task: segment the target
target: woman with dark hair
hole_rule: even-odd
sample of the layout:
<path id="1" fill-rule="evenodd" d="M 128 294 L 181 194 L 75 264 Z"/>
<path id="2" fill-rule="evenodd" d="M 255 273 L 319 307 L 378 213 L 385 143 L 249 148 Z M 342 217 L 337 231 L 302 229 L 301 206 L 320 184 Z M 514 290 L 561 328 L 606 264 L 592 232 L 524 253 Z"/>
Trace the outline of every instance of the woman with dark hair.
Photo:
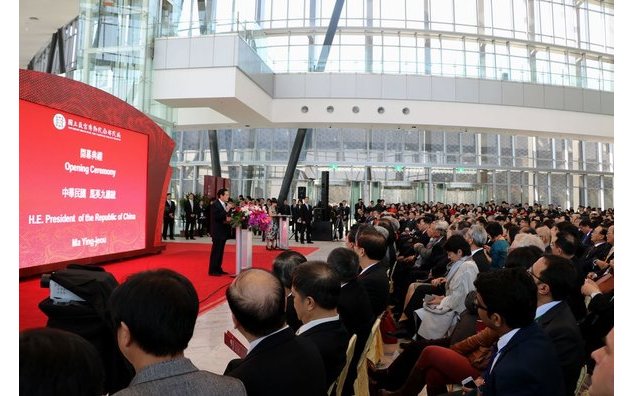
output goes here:
<path id="1" fill-rule="evenodd" d="M 491 246 L 487 249 L 490 257 L 491 257 L 491 269 L 498 269 L 503 268 L 508 252 L 509 244 L 507 240 L 505 239 L 502 226 L 496 221 L 492 221 L 487 224 L 485 228 L 492 242 Z"/>
<path id="2" fill-rule="evenodd" d="M 464 301 L 468 292 L 474 289 L 473 283 L 478 273 L 478 268 L 474 261 L 470 258 L 471 254 L 469 243 L 460 235 L 454 235 L 449 238 L 443 247 L 450 261 L 447 275 L 433 280 L 432 284 L 445 283 L 445 296 L 431 296 L 416 313 L 422 320 L 418 331 L 419 335 L 426 339 L 437 339 L 445 336 L 454 324 L 458 314 L 465 309 Z"/>

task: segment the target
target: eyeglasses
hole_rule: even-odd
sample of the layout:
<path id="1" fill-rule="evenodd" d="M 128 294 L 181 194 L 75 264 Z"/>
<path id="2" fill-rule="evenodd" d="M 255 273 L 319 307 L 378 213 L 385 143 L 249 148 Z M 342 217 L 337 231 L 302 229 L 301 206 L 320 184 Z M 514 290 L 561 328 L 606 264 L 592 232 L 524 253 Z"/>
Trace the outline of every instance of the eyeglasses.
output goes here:
<path id="1" fill-rule="evenodd" d="M 473 305 L 476 310 L 481 309 L 486 311 L 489 312 L 489 309 L 486 307 L 480 304 L 479 304 L 477 300 L 474 300 Z"/>
<path id="2" fill-rule="evenodd" d="M 528 269 L 527 268 L 527 272 L 532 276 L 542 283 L 546 283 L 543 279 L 536 275 L 532 272 L 532 267 Z"/>

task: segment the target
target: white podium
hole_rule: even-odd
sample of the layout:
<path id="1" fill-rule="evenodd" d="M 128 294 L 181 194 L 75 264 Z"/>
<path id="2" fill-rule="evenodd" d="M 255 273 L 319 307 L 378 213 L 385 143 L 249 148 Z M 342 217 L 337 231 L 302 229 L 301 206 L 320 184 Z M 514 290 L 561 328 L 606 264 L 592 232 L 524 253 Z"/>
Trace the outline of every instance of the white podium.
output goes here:
<path id="1" fill-rule="evenodd" d="M 252 267 L 253 237 L 253 233 L 248 229 L 236 228 L 236 275 L 242 271 L 248 269 Z"/>
<path id="2" fill-rule="evenodd" d="M 273 221 L 278 221 L 277 245 L 277 249 L 288 250 L 289 248 L 289 220 L 291 216 L 287 215 L 273 215 Z"/>

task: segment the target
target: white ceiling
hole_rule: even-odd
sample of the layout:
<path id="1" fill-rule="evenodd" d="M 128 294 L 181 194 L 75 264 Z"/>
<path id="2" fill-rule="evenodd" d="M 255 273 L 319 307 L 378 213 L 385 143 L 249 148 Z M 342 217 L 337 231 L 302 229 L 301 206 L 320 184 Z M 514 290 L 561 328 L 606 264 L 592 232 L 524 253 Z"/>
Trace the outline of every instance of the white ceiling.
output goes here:
<path id="1" fill-rule="evenodd" d="M 76 17 L 79 13 L 79 0 L 19 0 L 19 68 L 25 68 L 32 57 L 42 48 L 50 42 L 52 35 L 59 28 L 65 25 Z"/>

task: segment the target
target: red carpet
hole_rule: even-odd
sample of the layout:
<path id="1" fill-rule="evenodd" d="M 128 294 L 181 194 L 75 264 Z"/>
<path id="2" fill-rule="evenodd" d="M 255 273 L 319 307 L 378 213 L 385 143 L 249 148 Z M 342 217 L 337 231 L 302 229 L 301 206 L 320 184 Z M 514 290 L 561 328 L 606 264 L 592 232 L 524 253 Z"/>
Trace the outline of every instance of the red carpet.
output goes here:
<path id="1" fill-rule="evenodd" d="M 200 301 L 200 313 L 204 312 L 223 302 L 226 288 L 234 279 L 228 276 L 212 277 L 207 275 L 209 258 L 211 248 L 209 243 L 168 243 L 166 249 L 160 254 L 132 259 L 126 261 L 103 265 L 104 269 L 109 272 L 121 283 L 131 274 L 148 269 L 161 268 L 169 268 L 182 274 L 192 281 L 198 293 Z M 40 288 L 40 277 L 20 282 L 19 289 L 19 324 L 20 330 L 29 328 L 45 326 L 47 318 L 38 307 L 39 303 L 49 295 L 49 289 Z M 267 251 L 264 246 L 253 246 L 253 267 L 271 270 L 273 259 L 282 251 Z M 235 245 L 227 244 L 224 252 L 223 269 L 230 273 L 235 273 Z M 318 248 L 300 247 L 295 247 L 291 249 L 308 256 Z"/>

